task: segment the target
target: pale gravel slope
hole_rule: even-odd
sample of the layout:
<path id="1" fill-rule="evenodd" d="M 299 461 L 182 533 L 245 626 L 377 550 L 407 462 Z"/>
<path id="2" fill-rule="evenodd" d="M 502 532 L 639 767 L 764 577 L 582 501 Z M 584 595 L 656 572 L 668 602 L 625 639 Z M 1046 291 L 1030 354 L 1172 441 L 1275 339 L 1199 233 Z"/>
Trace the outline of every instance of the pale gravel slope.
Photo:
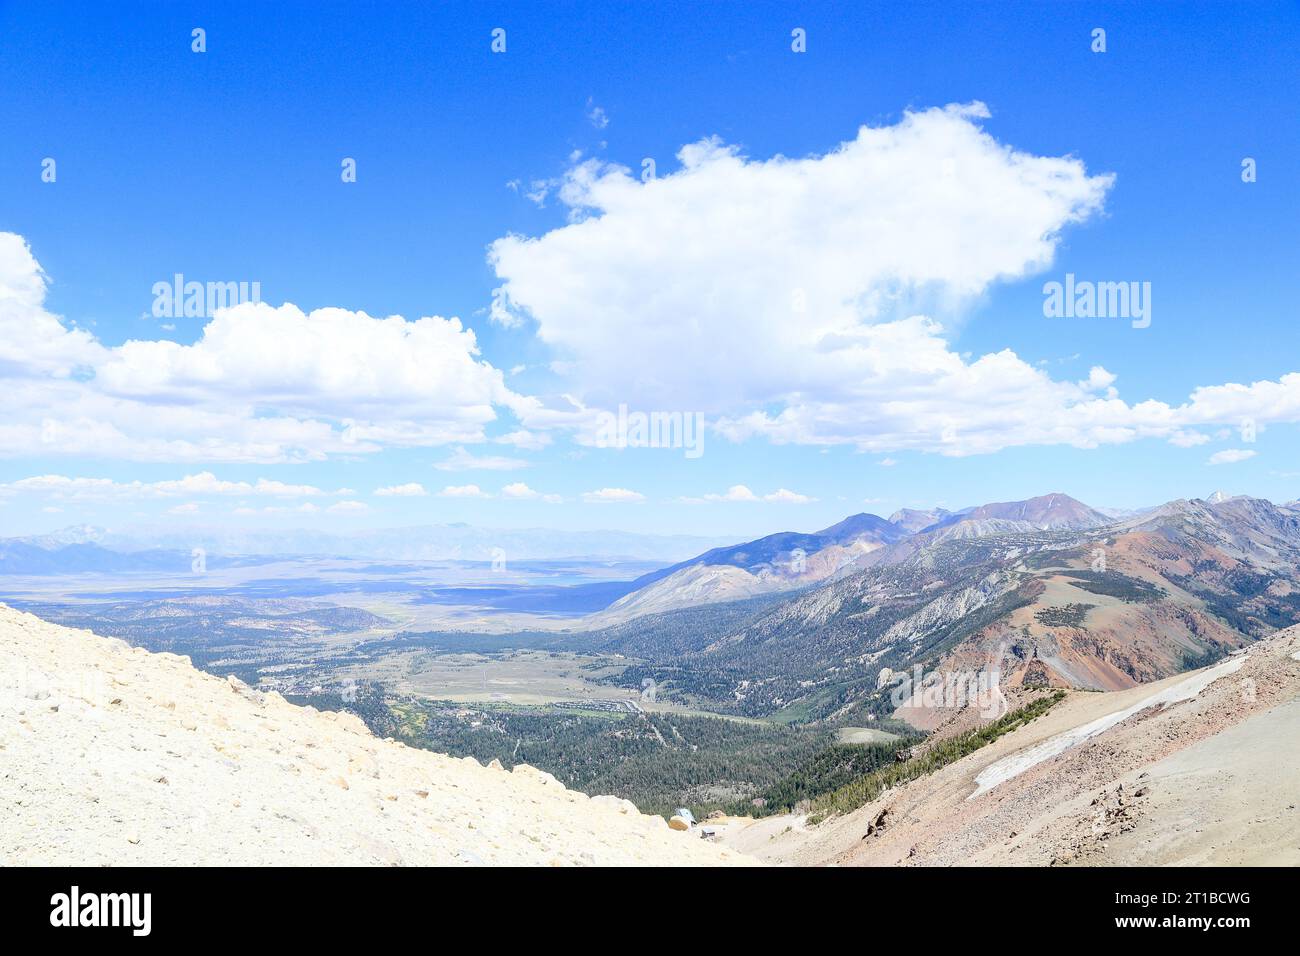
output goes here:
<path id="1" fill-rule="evenodd" d="M 662 818 L 643 816 L 625 801 L 568 791 L 545 772 L 519 767 L 513 773 L 377 739 L 353 715 L 318 712 L 198 671 L 185 658 L 133 649 L 124 642 L 50 624 L 0 605 L 0 865 L 272 865 L 497 864 L 540 865 L 737 865 L 755 861 L 668 828 Z"/>

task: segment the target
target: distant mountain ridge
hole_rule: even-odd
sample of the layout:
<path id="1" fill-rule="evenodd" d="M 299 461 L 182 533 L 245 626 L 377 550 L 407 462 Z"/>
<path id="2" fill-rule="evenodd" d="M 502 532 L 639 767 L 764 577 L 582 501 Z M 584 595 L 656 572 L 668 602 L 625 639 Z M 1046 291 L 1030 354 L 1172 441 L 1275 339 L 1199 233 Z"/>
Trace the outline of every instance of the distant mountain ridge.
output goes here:
<path id="1" fill-rule="evenodd" d="M 968 521 L 1007 521 L 1025 524 L 1041 530 L 1062 529 L 1078 530 L 1104 526 L 1113 520 L 1102 512 L 1088 506 L 1067 495 L 1055 493 L 1020 501 L 991 503 L 946 516 L 930 527 L 941 527 Z"/>
<path id="2" fill-rule="evenodd" d="M 905 536 L 906 532 L 887 520 L 868 513 L 860 513 L 848 517 L 829 527 L 813 533 L 779 532 L 749 541 L 717 548 L 642 577 L 638 581 L 645 584 L 653 583 L 691 565 L 700 564 L 715 566 L 728 565 L 748 570 L 789 560 L 798 551 L 802 551 L 805 557 L 833 545 L 849 545 L 862 541 L 878 544 L 891 543 Z"/>
<path id="3" fill-rule="evenodd" d="M 888 519 L 867 513 L 854 514 L 823 530 L 811 533 L 781 532 L 727 547 L 718 548 L 636 579 L 626 594 L 610 605 L 600 623 L 607 626 L 640 614 L 664 612 L 695 605 L 739 600 L 777 591 L 809 587 L 858 567 L 882 560 L 900 546 L 909 552 L 943 538 L 975 538 L 993 534 L 1041 530 L 1082 530 L 1106 526 L 1115 520 L 1067 495 L 1055 493 L 1015 502 L 992 503 L 952 512 L 939 508 L 930 511 L 902 509 Z"/>
<path id="4" fill-rule="evenodd" d="M 50 544 L 47 548 L 16 539 L 0 540 L 0 575 L 39 575 L 88 572 L 101 573 L 149 571 L 164 572 L 181 572 L 189 569 L 191 562 L 190 552 L 157 549 L 134 552 L 116 552 L 91 543 Z"/>
<path id="5" fill-rule="evenodd" d="M 574 531 L 540 528 L 501 529 L 452 524 L 362 530 L 342 533 L 310 529 L 260 530 L 194 527 L 138 528 L 117 531 L 82 525 L 43 535 L 0 539 L 0 549 L 22 546 L 47 552 L 82 544 L 121 554 L 156 551 L 190 554 L 194 548 L 201 548 L 210 555 L 266 556 L 271 555 L 320 556 L 398 560 L 491 561 L 498 548 L 509 561 L 579 558 L 679 562 L 683 557 L 731 543 L 735 538 L 720 536 L 653 534 L 608 530 Z M 34 552 L 27 552 L 34 561 L 41 557 Z M 91 570 L 78 564 L 73 570 Z"/>
<path id="6" fill-rule="evenodd" d="M 907 532 L 894 523 L 873 514 L 858 513 L 813 533 L 781 532 L 738 544 L 714 549 L 687 560 L 640 577 L 629 584 L 629 592 L 610 605 L 601 621 L 607 625 L 642 614 L 662 612 L 697 605 L 738 600 L 776 591 L 807 586 L 839 573 L 872 551 L 906 537 Z"/>
<path id="7" fill-rule="evenodd" d="M 909 673 L 918 666 L 929 676 L 996 669 L 1004 686 L 1124 688 L 1200 667 L 1300 620 L 1300 508 L 1241 496 L 1180 500 L 1094 526 L 1101 512 L 1059 495 L 978 508 L 872 550 L 841 573 L 763 602 L 738 602 L 725 611 L 689 607 L 631 622 L 616 622 L 605 630 L 606 649 L 651 662 L 636 673 L 711 701 L 711 706 L 749 716 L 801 720 L 831 718 L 856 722 L 893 714 L 888 685 L 879 684 L 881 672 Z"/>

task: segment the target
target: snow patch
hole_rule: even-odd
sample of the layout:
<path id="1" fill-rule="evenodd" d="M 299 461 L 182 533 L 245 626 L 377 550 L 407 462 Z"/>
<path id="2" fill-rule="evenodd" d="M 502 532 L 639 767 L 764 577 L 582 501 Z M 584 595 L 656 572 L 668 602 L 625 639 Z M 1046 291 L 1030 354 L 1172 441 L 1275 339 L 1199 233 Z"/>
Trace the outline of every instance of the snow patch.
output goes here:
<path id="1" fill-rule="evenodd" d="M 977 789 L 966 799 L 972 799 L 1077 745 L 1096 737 L 1130 717 L 1153 706 L 1165 707 L 1194 698 L 1216 680 L 1239 670 L 1245 663 L 1246 655 L 1240 654 L 1199 672 L 1148 697 L 1129 707 L 1060 734 L 1025 750 L 992 763 L 976 776 Z"/>

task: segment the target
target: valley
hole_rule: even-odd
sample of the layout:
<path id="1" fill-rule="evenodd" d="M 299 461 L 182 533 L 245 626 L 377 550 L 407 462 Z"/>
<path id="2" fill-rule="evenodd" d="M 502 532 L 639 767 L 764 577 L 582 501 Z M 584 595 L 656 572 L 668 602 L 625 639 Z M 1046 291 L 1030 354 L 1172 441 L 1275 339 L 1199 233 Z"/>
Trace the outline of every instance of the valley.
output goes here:
<path id="1" fill-rule="evenodd" d="M 1251 498 L 1182 501 L 1115 518 L 1060 494 L 960 511 L 852 517 L 822 532 L 777 534 L 648 571 L 644 562 L 581 558 L 516 563 L 507 577 L 478 562 L 373 562 L 354 558 L 213 556 L 204 575 L 151 571 L 58 573 L 56 549 L 39 574 L 0 576 L 0 599 L 53 622 L 116 637 L 150 650 L 183 654 L 203 669 L 319 707 L 354 711 L 377 733 L 442 753 L 540 766 L 572 787 L 606 789 L 655 814 L 689 805 L 697 814 L 809 809 L 919 742 L 955 739 L 1061 691 L 1124 691 L 1214 663 L 1300 620 L 1300 511 Z M 747 582 L 740 592 L 697 585 L 739 575 Z"/>

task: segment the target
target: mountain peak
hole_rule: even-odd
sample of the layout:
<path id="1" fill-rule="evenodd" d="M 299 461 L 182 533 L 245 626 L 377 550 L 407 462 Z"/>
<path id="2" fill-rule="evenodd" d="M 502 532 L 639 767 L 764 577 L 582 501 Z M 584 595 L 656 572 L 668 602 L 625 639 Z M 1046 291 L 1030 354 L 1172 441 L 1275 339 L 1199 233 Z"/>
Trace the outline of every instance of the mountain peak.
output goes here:
<path id="1" fill-rule="evenodd" d="M 937 507 L 930 509 L 918 509 L 906 508 L 900 509 L 890 516 L 889 521 L 910 534 L 920 531 L 943 520 L 953 514 L 949 510 Z"/>
<path id="2" fill-rule="evenodd" d="M 1038 496 L 1020 501 L 990 503 L 952 515 L 944 519 L 942 524 L 948 525 L 966 521 L 984 521 L 991 520 L 1014 521 L 1032 525 L 1040 529 L 1084 529 L 1102 526 L 1112 522 L 1108 516 L 1068 495 L 1057 492 Z"/>
<path id="3" fill-rule="evenodd" d="M 830 543 L 848 543 L 853 539 L 865 534 L 870 534 L 875 538 L 881 540 L 893 540 L 897 535 L 897 531 L 891 526 L 892 522 L 874 514 L 863 512 L 845 518 L 833 525 L 815 533 L 816 537 L 826 539 Z"/>

